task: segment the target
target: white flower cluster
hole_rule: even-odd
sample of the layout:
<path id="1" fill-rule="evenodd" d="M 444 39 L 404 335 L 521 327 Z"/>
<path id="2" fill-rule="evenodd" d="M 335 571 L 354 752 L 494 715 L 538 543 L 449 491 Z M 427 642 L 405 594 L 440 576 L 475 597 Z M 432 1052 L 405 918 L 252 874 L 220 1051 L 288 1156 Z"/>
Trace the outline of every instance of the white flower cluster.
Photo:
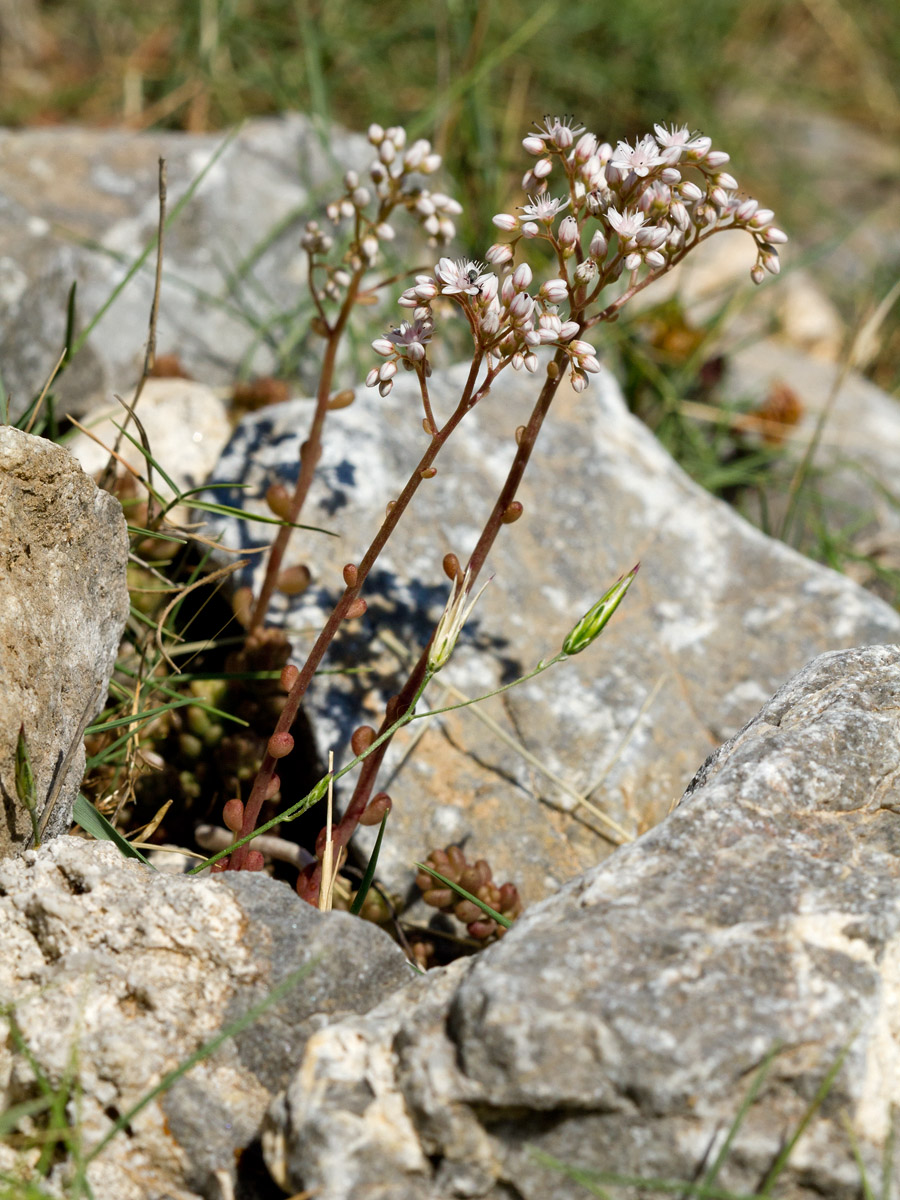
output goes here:
<path id="1" fill-rule="evenodd" d="M 433 275 L 418 275 L 415 284 L 401 295 L 400 306 L 414 309 L 412 324 L 406 324 L 371 343 L 375 351 L 389 361 L 369 372 L 366 381 L 369 386 L 379 385 L 382 396 L 388 393 L 399 363 L 410 369 L 424 360 L 426 344 L 433 332 L 432 302 L 439 296 L 450 297 L 460 305 L 469 320 L 476 343 L 482 348 L 489 363 L 496 366 L 506 363 L 534 372 L 540 364 L 534 350 L 545 344 L 563 348 L 569 360 L 571 382 L 578 392 L 587 387 L 587 374 L 599 372 L 600 365 L 593 347 L 578 337 L 582 328 L 576 321 L 563 321 L 557 314 L 557 305 L 569 297 L 568 283 L 563 279 L 552 279 L 541 285 L 535 296 L 530 293 L 533 277 L 530 266 L 523 263 L 500 278 L 477 261 L 444 258 L 438 262 Z M 422 364 L 428 373 L 427 361 Z"/>
<path id="2" fill-rule="evenodd" d="M 615 149 L 567 119 L 549 118 L 522 142 L 526 151 L 537 159 L 522 181 L 529 200 L 516 214 L 500 213 L 493 218 L 495 226 L 514 237 L 490 247 L 485 259 L 499 274 L 477 260 L 441 258 L 431 275 L 419 275 L 398 301 L 402 307 L 413 310 L 413 319 L 372 343 L 374 350 L 388 361 L 370 371 L 366 382 L 387 395 L 399 365 L 428 374 L 427 346 L 434 329 L 432 306 L 439 297 L 448 297 L 464 311 L 476 345 L 494 370 L 506 365 L 537 371 L 537 347 L 554 347 L 565 354 L 572 386 L 582 392 L 600 367 L 594 347 L 581 336 L 586 328 L 609 316 L 635 291 L 679 262 L 697 243 L 723 228 L 742 228 L 755 239 L 758 258 L 750 274 L 756 283 L 780 270 L 776 246 L 787 240 L 770 211 L 736 194 L 737 181 L 724 170 L 730 156 L 712 148 L 710 139 L 679 127 L 654 126 L 654 136 L 646 135 L 633 146 L 620 140 Z M 532 293 L 532 271 L 527 264 L 514 265 L 519 239 L 541 239 L 552 245 L 559 273 Z M 628 293 L 601 315 L 590 310 L 606 287 L 618 279 L 628 271 Z M 563 196 L 551 196 L 548 181 L 556 166 L 561 166 L 566 178 Z M 568 320 L 558 313 L 562 303 L 568 306 Z"/>
<path id="3" fill-rule="evenodd" d="M 502 213 L 493 218 L 498 229 L 526 238 L 545 237 L 567 254 L 576 254 L 588 218 L 594 218 L 595 231 L 586 255 L 578 254 L 579 285 L 596 278 L 603 287 L 625 271 L 634 272 L 643 266 L 659 272 L 668 268 L 699 240 L 722 228 L 744 228 L 757 242 L 757 260 L 750 274 L 756 284 L 780 269 L 776 246 L 787 241 L 787 235 L 773 224 L 774 214 L 753 200 L 736 195 L 737 181 L 723 169 L 730 159 L 726 153 L 712 149 L 710 138 L 691 134 L 686 127 L 654 125 L 654 136 L 646 135 L 633 146 L 621 140 L 615 150 L 582 127 L 556 118 L 546 118 L 542 126 L 523 140 L 523 148 L 538 159 L 523 178 L 523 188 L 534 193 L 518 215 Z M 555 198 L 548 193 L 548 179 L 558 161 L 567 175 L 567 197 Z M 576 211 L 564 219 L 555 237 L 550 229 L 558 214 L 572 205 Z M 614 252 L 608 259 L 611 240 Z"/>
<path id="4" fill-rule="evenodd" d="M 396 233 L 387 218 L 395 208 L 404 207 L 417 220 L 433 245 L 448 243 L 455 236 L 455 227 L 451 218 L 463 211 L 457 201 L 441 192 L 432 192 L 421 184 L 420 177 L 433 175 L 441 166 L 441 156 L 433 152 L 430 143 L 422 138 L 407 146 L 406 130 L 399 126 L 386 129 L 374 124 L 368 129 L 368 140 L 378 152 L 368 169 L 368 185 L 361 182 L 356 171 L 348 171 L 344 177 L 344 195 L 327 206 L 327 216 L 335 225 L 343 219 L 356 221 L 359 231 L 358 243 L 360 252 L 369 263 L 375 262 L 380 242 L 392 240 Z M 374 216 L 369 211 L 374 197 L 377 206 Z"/>

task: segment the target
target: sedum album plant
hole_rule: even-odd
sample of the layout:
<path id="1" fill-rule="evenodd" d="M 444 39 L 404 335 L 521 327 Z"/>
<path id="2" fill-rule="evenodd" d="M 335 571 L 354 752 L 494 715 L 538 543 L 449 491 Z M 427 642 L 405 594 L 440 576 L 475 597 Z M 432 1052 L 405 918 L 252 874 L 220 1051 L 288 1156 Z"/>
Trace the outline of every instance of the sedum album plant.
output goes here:
<path id="1" fill-rule="evenodd" d="M 342 622 L 366 611 L 365 580 L 425 481 L 433 476 L 443 447 L 470 411 L 488 401 L 495 379 L 508 368 L 535 375 L 535 403 L 527 423 L 517 428 L 509 472 L 464 567 L 449 547 L 442 562 L 452 587 L 447 609 L 400 691 L 388 703 L 379 729 L 361 725 L 351 738 L 355 759 L 338 774 L 359 766 L 354 789 L 340 820 L 320 833 L 315 860 L 301 872 L 297 891 L 313 904 L 319 896 L 324 858 L 338 863 L 357 825 L 380 823 L 390 808 L 390 797 L 376 790 L 377 774 L 394 731 L 411 718 L 427 681 L 446 663 L 473 600 L 472 592 L 501 528 L 523 515 L 517 491 L 554 398 L 565 379 L 577 393 L 585 393 L 601 365 L 590 333 L 707 239 L 725 230 L 743 230 L 756 243 L 757 257 L 750 274 L 755 284 L 779 270 L 777 246 L 788 239 L 773 223 L 773 213 L 741 194 L 727 167 L 729 156 L 686 128 L 660 125 L 636 142 L 611 145 L 569 119 L 546 118 L 522 143 L 532 162 L 521 183 L 527 199 L 518 209 L 493 217 L 504 238 L 487 247 L 483 259 L 440 257 L 430 273 L 419 273 L 398 299 L 405 318 L 371 345 L 381 361 L 370 370 L 365 382 L 385 397 L 401 369 L 416 375 L 427 446 L 360 561 L 344 566 L 344 590 L 301 666 L 286 666 L 281 679 L 288 696 L 247 802 L 231 800 L 226 822 L 237 836 L 231 854 L 216 861 L 216 869 L 259 869 L 263 857 L 250 846 L 263 803 L 279 793 L 278 762 L 294 748 L 290 731 L 302 700 Z M 294 493 L 269 497 L 274 509 L 294 523 L 300 515 L 320 453 L 327 413 L 353 396 L 332 391 L 338 346 L 353 309 L 399 278 L 374 278 L 382 243 L 395 237 L 389 218 L 400 208 L 412 213 L 436 247 L 452 239 L 458 204 L 424 185 L 441 161 L 424 140 L 407 147 L 403 129 L 371 126 L 368 137 L 376 153 L 366 184 L 353 171 L 344 176 L 344 194 L 326 209 L 334 226 L 349 226 L 349 247 L 338 256 L 332 237 L 310 222 L 303 243 L 308 256 L 308 281 L 317 313 L 315 327 L 326 343 L 317 402 Z M 437 414 L 429 395 L 430 348 L 443 320 L 465 320 L 471 339 L 471 364 L 463 391 L 452 413 Z M 553 663 L 584 648 L 599 633 L 634 576 L 633 570 L 613 587 L 571 633 Z M 273 546 L 262 589 L 249 620 L 251 639 L 261 627 L 278 578 L 289 529 L 284 528 Z M 323 782 L 285 817 L 324 795 Z M 545 261 L 539 279 L 522 254 Z"/>

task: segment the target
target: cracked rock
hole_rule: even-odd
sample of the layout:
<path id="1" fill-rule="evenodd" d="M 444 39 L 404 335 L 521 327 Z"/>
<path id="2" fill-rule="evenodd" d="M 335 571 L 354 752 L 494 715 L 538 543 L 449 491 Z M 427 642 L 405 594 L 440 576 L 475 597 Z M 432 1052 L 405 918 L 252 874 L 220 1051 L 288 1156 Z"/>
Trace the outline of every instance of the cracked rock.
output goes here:
<path id="1" fill-rule="evenodd" d="M 287 995 L 131 1118 L 127 1126 L 87 1168 L 94 1195 L 124 1200 L 191 1200 L 218 1196 L 221 1177 L 239 1183 L 247 1200 L 272 1194 L 255 1192 L 241 1156 L 257 1139 L 261 1119 L 273 1095 L 284 1086 L 308 1036 L 330 1020 L 370 1007 L 410 977 L 404 956 L 383 931 L 345 914 L 321 914 L 299 899 L 286 885 L 253 873 L 194 878 L 163 875 L 122 857 L 111 844 L 61 837 L 0 865 L 0 918 L 4 947 L 0 968 L 0 1000 L 5 1007 L 0 1023 L 0 1097 L 3 1112 L 40 1094 L 29 1054 L 55 1087 L 74 1069 L 66 1113 L 86 1154 L 126 1112 L 208 1040 L 260 1002 L 293 972 L 308 968 Z M 24 1172 L 35 1156 L 6 1144 L 0 1147 L 0 1171 Z M 8 1034 L 13 1019 L 28 1049 L 27 1055 Z M 66 1169 L 55 1170 L 54 1183 L 62 1187 Z"/>
<path id="2" fill-rule="evenodd" d="M 501 942 L 476 957 L 416 981 L 365 1015 L 334 1023 L 310 1039 L 293 1080 L 271 1108 L 263 1145 L 270 1168 L 283 1186 L 329 1200 L 574 1199 L 584 1188 L 538 1160 L 541 1153 L 586 1170 L 687 1182 L 711 1165 L 760 1069 L 775 1055 L 718 1174 L 717 1185 L 734 1193 L 756 1192 L 833 1066 L 840 1069 L 792 1155 L 777 1192 L 801 1199 L 857 1197 L 861 1177 L 849 1129 L 869 1180 L 879 1176 L 900 1082 L 900 647 L 880 646 L 821 655 L 784 686 L 743 730 L 707 761 L 675 811 L 657 827 L 525 914 Z M 896 1160 L 891 1183 L 900 1184 Z"/>

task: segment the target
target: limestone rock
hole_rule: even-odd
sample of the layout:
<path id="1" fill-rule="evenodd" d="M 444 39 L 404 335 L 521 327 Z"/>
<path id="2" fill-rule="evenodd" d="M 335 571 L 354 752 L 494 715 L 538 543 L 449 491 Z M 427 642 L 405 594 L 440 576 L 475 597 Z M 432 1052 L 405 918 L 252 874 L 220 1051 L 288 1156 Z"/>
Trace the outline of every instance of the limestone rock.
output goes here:
<path id="1" fill-rule="evenodd" d="M 786 441 L 786 472 L 775 473 L 767 495 L 768 514 L 773 527 L 779 528 L 786 511 L 788 480 L 813 441 L 817 447 L 810 468 L 810 484 L 801 495 L 790 532 L 793 544 L 813 554 L 826 536 L 834 550 L 844 543 L 850 555 L 866 556 L 892 570 L 900 568 L 900 517 L 898 513 L 897 480 L 900 475 L 900 414 L 895 400 L 857 372 L 808 357 L 796 350 L 770 340 L 736 353 L 728 364 L 727 393 L 734 398 L 763 404 L 773 387 L 787 387 L 797 397 L 804 412 Z M 878 584 L 871 563 L 849 561 L 847 573 L 877 590 Z M 750 508 L 751 517 L 758 519 L 756 508 Z"/>
<path id="2" fill-rule="evenodd" d="M 314 1190 L 321 1200 L 507 1198 L 574 1200 L 584 1189 L 539 1162 L 533 1150 L 588 1170 L 685 1182 L 701 1178 L 721 1149 L 735 1115 L 768 1054 L 776 1052 L 763 1085 L 740 1126 L 716 1181 L 720 1189 L 755 1194 L 830 1070 L 847 1051 L 829 1091 L 791 1155 L 777 1192 L 799 1198 L 856 1196 L 861 1177 L 844 1119 L 853 1131 L 868 1179 L 880 1178 L 882 1155 L 900 1093 L 900 1034 L 897 1023 L 900 938 L 900 647 L 879 646 L 821 655 L 784 686 L 745 728 L 707 762 L 674 812 L 653 830 L 525 914 L 501 942 L 477 957 L 417 981 L 366 1015 L 330 1025 L 310 1039 L 295 1077 L 271 1110 L 264 1144 L 270 1168 L 285 1188 Z M 896 1158 L 889 1190 L 900 1182 Z"/>
<path id="3" fill-rule="evenodd" d="M 560 390 L 521 488 L 523 519 L 503 529 L 485 571 L 494 577 L 471 617 L 452 658 L 424 698 L 430 708 L 455 701 L 447 683 L 471 698 L 514 678 L 557 650 L 570 628 L 617 576 L 641 559 L 641 573 L 599 642 L 579 656 L 482 707 L 531 757 L 508 748 L 469 708 L 432 721 L 409 756 L 422 727 L 413 724 L 396 741 L 379 782 L 395 799 L 379 863 L 380 876 L 397 892 L 411 887 L 414 861 L 439 844 L 462 843 L 469 858 L 486 857 L 500 880 L 512 879 L 531 903 L 609 852 L 608 828 L 571 796 L 572 788 L 633 834 L 656 825 L 680 795 L 700 760 L 745 723 L 765 698 L 815 654 L 827 649 L 900 638 L 898 613 L 845 579 L 766 537 L 686 478 L 646 428 L 628 414 L 615 380 L 603 373 L 583 396 Z M 526 421 L 537 392 L 532 377 L 506 372 L 489 397 L 466 417 L 384 553 L 363 593 L 371 606 L 363 619 L 346 624 L 323 666 L 365 668 L 362 676 L 320 675 L 310 689 L 308 709 L 323 755 L 330 748 L 341 765 L 354 724 L 381 719 L 379 706 L 405 677 L 399 656 L 422 647 L 448 596 L 440 560 L 450 550 L 465 562 L 514 455 L 514 428 Z M 423 449 L 420 403 L 408 376 L 384 399 L 362 388 L 354 405 L 329 415 L 323 456 L 303 520 L 341 534 L 295 533 L 290 554 L 311 566 L 314 583 L 301 597 L 272 608 L 291 632 L 300 659 L 342 589 L 341 566 L 358 560 L 375 532 L 386 502 L 397 496 Z M 271 482 L 291 482 L 312 409 L 309 401 L 294 401 L 244 419 L 213 478 L 251 486 L 214 493 L 224 502 L 266 512 L 263 497 Z M 439 414 L 451 412 L 466 374 L 459 366 L 430 380 L 431 397 Z M 260 545 L 265 527 L 228 521 L 220 525 L 226 545 Z M 387 624 L 394 639 L 389 648 L 377 639 Z M 358 835 L 365 848 L 373 831 Z"/>
<path id="4" fill-rule="evenodd" d="M 260 1120 L 274 1093 L 285 1084 L 308 1036 L 326 1021 L 370 1007 L 411 975 L 400 950 L 379 930 L 345 914 L 319 914 L 281 883 L 253 874 L 190 878 L 164 875 L 122 858 L 112 845 L 63 836 L 18 859 L 0 863 L 0 922 L 4 939 L 0 991 L 38 1064 L 56 1087 L 74 1062 L 78 1089 L 70 1095 L 69 1114 L 85 1152 L 98 1143 L 118 1115 L 126 1112 L 193 1052 L 260 1001 L 304 964 L 310 970 L 283 999 L 140 1111 L 87 1169 L 95 1195 L 125 1200 L 167 1196 L 177 1200 L 221 1194 L 217 1181 L 241 1176 L 240 1156 L 257 1136 Z M 0 1054 L 3 1110 L 36 1095 L 37 1085 L 25 1055 L 5 1036 Z M 15 1152 L 4 1146 L 2 1169 L 15 1170 Z M 54 1176 L 61 1184 L 66 1169 L 60 1166 Z"/>
<path id="5" fill-rule="evenodd" d="M 15 752 L 20 728 L 23 724 L 34 775 L 39 807 L 43 807 L 54 784 L 60 787 L 45 833 L 51 837 L 67 830 L 84 770 L 84 745 L 78 744 L 63 779 L 58 777 L 71 744 L 79 742 L 79 724 L 102 709 L 129 607 L 126 583 L 127 534 L 120 504 L 98 488 L 64 448 L 5 425 L 0 428 L 0 786 L 4 814 L 0 826 L 0 857 L 23 847 L 33 832 L 28 814 L 15 797 Z"/>
<path id="6" fill-rule="evenodd" d="M 145 381 L 136 410 L 137 415 L 146 434 L 151 454 L 182 492 L 205 483 L 229 437 L 231 430 L 224 401 L 212 388 L 198 382 L 181 378 L 153 378 Z M 93 412 L 85 424 L 93 437 L 79 431 L 66 447 L 92 476 L 104 469 L 109 459 L 109 448 L 115 446 L 127 414 L 119 404 Z M 141 477 L 147 478 L 148 468 L 147 457 L 131 442 L 122 437 L 118 453 Z M 156 491 L 168 501 L 175 493 L 154 470 L 152 483 Z M 187 519 L 187 511 L 173 513 L 172 520 Z M 128 433 L 137 438 L 135 425 L 128 425 Z M 134 398 L 133 392 L 122 397 L 131 405 Z"/>
<path id="7" fill-rule="evenodd" d="M 158 218 L 157 177 L 159 156 L 167 161 L 169 213 L 223 144 L 226 136 L 96 130 L 69 127 L 0 131 L 0 312 L 4 330 L 3 381 L 18 413 L 42 387 L 63 347 L 67 294 L 76 280 L 79 331 L 99 312 L 156 233 Z M 275 359 L 260 347 L 259 329 L 264 323 L 269 346 L 290 323 L 305 282 L 305 263 L 297 242 L 318 190 L 341 174 L 333 159 L 335 144 L 348 165 L 364 165 L 370 150 L 364 138 L 335 133 L 332 144 L 324 147 L 312 121 L 297 114 L 247 122 L 209 171 L 191 201 L 167 232 L 158 331 L 159 352 L 177 355 L 191 375 L 213 384 L 232 381 L 238 361 L 260 374 L 271 370 Z M 156 268 L 152 256 L 127 284 L 54 388 L 64 408 L 81 415 L 97 397 L 131 386 L 140 375 Z"/>

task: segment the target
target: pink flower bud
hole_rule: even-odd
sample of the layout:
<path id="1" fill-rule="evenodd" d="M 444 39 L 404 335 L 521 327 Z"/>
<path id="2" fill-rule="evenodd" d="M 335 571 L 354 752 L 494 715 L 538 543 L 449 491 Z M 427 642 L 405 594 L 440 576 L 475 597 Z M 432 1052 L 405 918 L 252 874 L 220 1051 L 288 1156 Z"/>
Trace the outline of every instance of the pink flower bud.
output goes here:
<path id="1" fill-rule="evenodd" d="M 771 244 L 781 244 L 788 242 L 788 235 L 780 229 L 774 226 L 770 226 L 764 230 L 763 235 L 766 241 Z"/>
<path id="2" fill-rule="evenodd" d="M 585 163 L 596 154 L 597 144 L 597 140 L 594 134 L 590 133 L 584 133 L 575 146 L 574 155 L 577 162 Z"/>
<path id="3" fill-rule="evenodd" d="M 578 227 L 576 219 L 570 215 L 564 218 L 559 227 L 558 234 L 558 239 L 562 246 L 567 247 L 573 246 L 577 240 L 578 236 Z"/>
<path id="4" fill-rule="evenodd" d="M 552 170 L 552 160 L 544 158 L 539 160 L 531 170 L 536 179 L 540 180 L 548 177 Z"/>
<path id="5" fill-rule="evenodd" d="M 385 356 L 392 354 L 395 348 L 393 344 L 387 338 L 378 338 L 371 343 L 372 348 L 378 355 Z"/>
<path id="6" fill-rule="evenodd" d="M 385 135 L 384 130 L 380 125 L 373 123 L 368 127 L 367 136 L 370 143 L 375 146 L 379 145 L 383 140 Z"/>
<path id="7" fill-rule="evenodd" d="M 755 214 L 758 208 L 758 203 L 755 199 L 749 198 L 741 203 L 735 211 L 735 220 L 742 223 L 749 221 Z"/>
<path id="8" fill-rule="evenodd" d="M 567 299 L 568 293 L 568 287 L 565 279 L 555 278 L 544 282 L 541 286 L 539 294 L 547 303 L 558 304 L 563 302 Z"/>
<path id="9" fill-rule="evenodd" d="M 525 292 L 520 292 L 514 297 L 509 306 L 510 316 L 515 320 L 525 320 L 531 315 L 534 306 L 534 302 L 531 296 Z"/>
<path id="10" fill-rule="evenodd" d="M 730 155 L 722 151 L 710 151 L 705 156 L 705 163 L 707 167 L 714 169 L 724 165 L 730 161 Z"/>
<path id="11" fill-rule="evenodd" d="M 505 243 L 496 243 L 489 248 L 485 256 L 486 260 L 493 265 L 502 265 L 511 261 L 513 257 L 513 253 L 511 247 Z"/>
<path id="12" fill-rule="evenodd" d="M 514 215 L 503 213 L 494 215 L 492 219 L 493 224 L 500 229 L 506 232 L 514 231 L 518 226 L 518 220 Z"/>
<path id="13" fill-rule="evenodd" d="M 525 291 L 530 285 L 533 278 L 533 272 L 527 263 L 522 263 L 517 267 L 512 276 L 513 285 L 517 291 Z"/>
<path id="14" fill-rule="evenodd" d="M 602 261 L 606 256 L 608 248 L 608 242 L 602 231 L 598 230 L 593 236 L 589 248 L 589 254 L 591 258 L 598 262 Z"/>
<path id="15" fill-rule="evenodd" d="M 536 157 L 542 154 L 545 148 L 543 140 L 536 136 L 529 135 L 522 140 L 522 145 L 526 152 Z"/>

